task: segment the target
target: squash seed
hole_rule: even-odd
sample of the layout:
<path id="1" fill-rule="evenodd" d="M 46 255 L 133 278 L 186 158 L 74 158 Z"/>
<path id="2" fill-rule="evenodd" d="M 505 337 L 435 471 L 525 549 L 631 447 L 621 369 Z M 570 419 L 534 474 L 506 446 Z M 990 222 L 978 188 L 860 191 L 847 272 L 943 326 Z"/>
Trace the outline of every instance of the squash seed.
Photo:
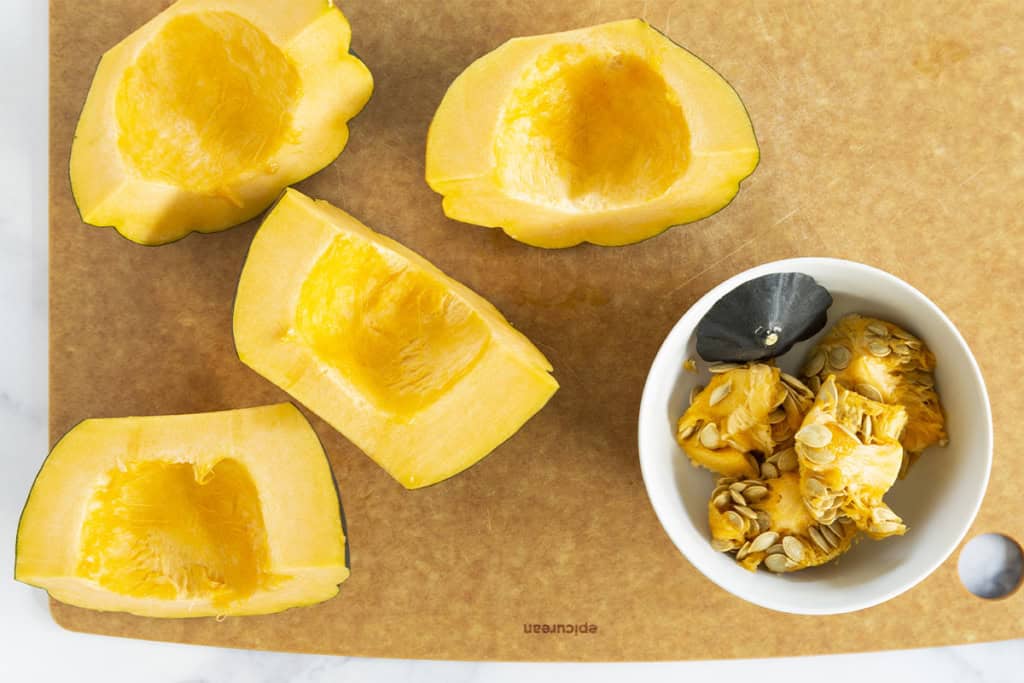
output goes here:
<path id="1" fill-rule="evenodd" d="M 779 534 L 773 531 L 764 531 L 757 536 L 750 544 L 750 552 L 761 552 L 766 550 L 777 542 L 779 537 Z"/>
<path id="2" fill-rule="evenodd" d="M 745 505 L 736 505 L 733 509 L 737 512 L 748 519 L 753 520 L 757 520 L 757 514 L 754 510 L 749 507 Z"/>
<path id="3" fill-rule="evenodd" d="M 768 424 L 774 425 L 782 422 L 787 418 L 787 414 L 784 410 L 780 410 L 776 409 L 768 417 Z"/>
<path id="4" fill-rule="evenodd" d="M 704 388 L 702 385 L 696 385 L 690 390 L 689 397 L 689 401 L 691 405 L 694 403 L 697 397 Z"/>
<path id="5" fill-rule="evenodd" d="M 748 541 L 741 546 L 736 555 L 736 561 L 742 561 L 750 553 L 751 543 Z"/>
<path id="6" fill-rule="evenodd" d="M 699 434 L 699 441 L 704 447 L 711 450 L 715 450 L 721 447 L 721 443 L 718 429 L 715 423 L 709 421 L 701 430 Z"/>
<path id="7" fill-rule="evenodd" d="M 831 550 L 830 544 L 826 540 L 821 530 L 816 526 L 810 526 L 808 529 L 808 533 L 813 543 L 819 547 L 824 552 L 829 553 Z"/>
<path id="8" fill-rule="evenodd" d="M 778 467 L 781 472 L 789 472 L 797 470 L 799 466 L 798 457 L 795 450 L 792 448 L 788 448 L 779 453 L 778 463 Z"/>
<path id="9" fill-rule="evenodd" d="M 729 489 L 734 492 L 741 493 L 744 491 L 748 484 L 744 481 L 735 482 L 729 485 Z"/>
<path id="10" fill-rule="evenodd" d="M 912 341 L 916 341 L 915 337 L 907 332 L 899 328 L 895 328 L 892 333 L 893 336 L 899 339 Z"/>
<path id="11" fill-rule="evenodd" d="M 806 487 L 814 498 L 825 498 L 829 496 L 829 492 L 826 486 L 817 478 L 808 478 L 806 481 Z"/>
<path id="12" fill-rule="evenodd" d="M 900 523 L 894 522 L 884 522 L 880 523 L 874 523 L 869 525 L 869 531 L 879 534 L 892 534 L 897 532 L 904 526 Z"/>
<path id="13" fill-rule="evenodd" d="M 873 341 L 869 343 L 868 348 L 869 352 L 874 356 L 879 357 L 886 357 L 891 353 L 891 349 L 888 344 L 880 343 L 882 342 Z"/>
<path id="14" fill-rule="evenodd" d="M 841 541 L 841 537 L 834 531 L 832 529 L 830 525 L 822 525 L 819 532 L 831 548 L 835 548 L 838 547 Z"/>
<path id="15" fill-rule="evenodd" d="M 883 397 L 877 388 L 870 384 L 866 383 L 858 383 L 855 388 L 857 392 L 869 399 L 878 402 L 883 402 Z"/>
<path id="16" fill-rule="evenodd" d="M 804 457 L 813 464 L 819 466 L 825 466 L 831 463 L 836 459 L 834 455 L 829 449 L 807 448 L 804 453 Z"/>
<path id="17" fill-rule="evenodd" d="M 829 353 L 829 361 L 832 367 L 838 370 L 842 370 L 848 367 L 851 357 L 851 353 L 849 349 L 841 345 L 832 348 Z"/>
<path id="18" fill-rule="evenodd" d="M 824 399 L 830 402 L 832 406 L 838 406 L 839 398 L 838 390 L 834 382 L 828 382 L 822 386 L 825 393 Z"/>
<path id="19" fill-rule="evenodd" d="M 684 440 L 690 438 L 696 430 L 697 425 L 695 423 L 691 423 L 691 424 L 681 427 L 677 435 L 679 440 Z"/>
<path id="20" fill-rule="evenodd" d="M 816 394 L 820 391 L 821 385 L 821 379 L 817 376 L 813 376 L 808 380 L 807 385 L 810 390 Z"/>
<path id="21" fill-rule="evenodd" d="M 725 491 L 716 495 L 713 500 L 713 504 L 719 511 L 726 509 L 731 503 L 731 492 Z"/>
<path id="22" fill-rule="evenodd" d="M 744 367 L 744 365 L 735 363 L 726 363 L 714 363 L 708 366 L 709 372 L 713 374 L 720 374 Z"/>
<path id="23" fill-rule="evenodd" d="M 879 323 L 871 323 L 867 325 L 867 330 L 872 333 L 881 337 L 886 337 L 889 333 L 887 328 L 883 325 Z"/>
<path id="24" fill-rule="evenodd" d="M 719 552 L 725 552 L 729 551 L 733 549 L 733 545 L 732 541 L 723 539 L 714 538 L 711 542 L 711 545 L 713 549 Z"/>
<path id="25" fill-rule="evenodd" d="M 909 356 L 911 353 L 911 349 L 906 343 L 898 342 L 892 345 L 892 350 L 901 356 Z"/>
<path id="26" fill-rule="evenodd" d="M 766 512 L 762 510 L 757 510 L 757 519 L 759 527 L 763 530 L 767 530 L 771 528 L 771 519 L 770 515 Z"/>
<path id="27" fill-rule="evenodd" d="M 780 376 L 789 389 L 790 389 L 795 393 L 809 398 L 813 398 L 812 392 L 797 378 L 785 372 L 781 372 Z"/>
<path id="28" fill-rule="evenodd" d="M 756 485 L 747 488 L 744 492 L 744 498 L 749 501 L 756 503 L 764 499 L 769 493 L 768 488 L 762 485 Z"/>
<path id="29" fill-rule="evenodd" d="M 804 374 L 809 377 L 818 375 L 824 368 L 825 362 L 825 355 L 822 351 L 818 350 L 810 358 L 804 368 Z"/>
<path id="30" fill-rule="evenodd" d="M 791 568 L 792 562 L 787 558 L 785 554 L 773 554 L 767 556 L 765 559 L 764 564 L 767 569 L 775 573 L 783 573 L 787 571 Z"/>
<path id="31" fill-rule="evenodd" d="M 805 547 L 800 540 L 793 536 L 787 536 L 782 539 L 783 546 L 786 555 L 795 562 L 803 562 L 805 555 Z"/>
<path id="32" fill-rule="evenodd" d="M 855 431 L 841 422 L 835 422 L 834 425 L 855 441 L 859 443 L 860 439 Z"/>
<path id="33" fill-rule="evenodd" d="M 729 490 L 729 495 L 732 501 L 738 505 L 746 505 L 745 497 L 741 494 L 735 491 Z"/>
<path id="34" fill-rule="evenodd" d="M 735 511 L 730 510 L 722 514 L 727 523 L 735 529 L 742 532 L 746 526 L 743 518 Z"/>
<path id="35" fill-rule="evenodd" d="M 771 479 L 779 477 L 779 469 L 773 464 L 767 462 L 761 465 L 761 475 L 763 479 Z"/>
<path id="36" fill-rule="evenodd" d="M 713 407 L 726 398 L 732 392 L 732 383 L 730 381 L 722 384 L 715 388 L 711 393 L 709 400 L 709 406 Z"/>
<path id="37" fill-rule="evenodd" d="M 870 415 L 865 414 L 862 421 L 861 430 L 863 437 L 863 442 L 866 444 L 870 442 L 873 432 L 873 421 Z"/>
<path id="38" fill-rule="evenodd" d="M 811 423 L 801 428 L 796 434 L 795 438 L 802 443 L 812 448 L 823 448 L 831 442 L 832 438 L 832 431 L 825 426 L 817 423 Z"/>

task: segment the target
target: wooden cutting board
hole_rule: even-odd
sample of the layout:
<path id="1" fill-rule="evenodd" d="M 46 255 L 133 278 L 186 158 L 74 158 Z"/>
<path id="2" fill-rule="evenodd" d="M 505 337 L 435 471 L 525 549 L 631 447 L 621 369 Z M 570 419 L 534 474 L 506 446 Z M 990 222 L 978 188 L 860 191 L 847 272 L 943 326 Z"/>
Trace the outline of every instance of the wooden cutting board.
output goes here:
<path id="1" fill-rule="evenodd" d="M 377 92 L 351 127 L 350 145 L 334 164 L 297 187 L 313 197 L 327 199 L 420 253 L 491 300 L 549 356 L 562 387 L 547 407 L 490 457 L 448 482 L 421 491 L 406 492 L 334 430 L 307 411 L 325 444 L 342 493 L 351 541 L 352 573 L 336 600 L 267 617 L 161 621 L 52 605 L 55 620 L 70 629 L 131 637 L 239 647 L 391 657 L 524 660 L 642 660 L 773 656 L 940 645 L 1024 636 L 1024 596 L 988 602 L 968 594 L 957 577 L 956 555 L 917 588 L 879 607 L 839 617 L 799 617 L 768 612 L 732 597 L 698 574 L 674 548 L 656 521 L 641 482 L 636 447 L 637 408 L 646 371 L 666 332 L 692 302 L 720 280 L 760 262 L 803 254 L 855 259 L 891 271 L 925 292 L 955 321 L 977 355 L 988 382 L 996 427 L 996 451 L 990 489 L 970 536 L 994 531 L 1024 540 L 1019 473 L 1024 466 L 1024 363 L 1017 326 L 1023 319 L 1024 205 L 1024 2 L 813 2 L 521 1 L 516 3 L 353 1 L 342 3 L 354 29 L 353 47 L 374 73 Z M 763 154 L 760 166 L 731 205 L 713 217 L 634 246 L 547 251 L 520 244 L 495 231 L 449 222 L 423 179 L 425 131 L 447 85 L 469 62 L 514 36 L 550 32 L 633 16 L 642 17 L 718 69 L 736 87 L 751 114 Z M 231 337 L 232 293 L 257 223 L 152 249 L 82 223 L 71 198 L 67 167 L 74 126 L 100 54 L 170 3 L 166 0 L 51 0 L 51 208 L 50 313 L 51 441 L 84 417 L 219 410 L 284 400 L 288 396 L 237 361 Z M 524 624 L 589 624 L 581 634 L 527 634 Z"/>

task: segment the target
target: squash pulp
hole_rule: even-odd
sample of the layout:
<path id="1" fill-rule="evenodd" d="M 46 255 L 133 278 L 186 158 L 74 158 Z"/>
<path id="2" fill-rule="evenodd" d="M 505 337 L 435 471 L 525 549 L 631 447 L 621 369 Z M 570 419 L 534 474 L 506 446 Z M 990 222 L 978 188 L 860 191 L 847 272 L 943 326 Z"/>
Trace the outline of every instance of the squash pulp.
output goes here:
<path id="1" fill-rule="evenodd" d="M 265 220 L 254 239 L 240 279 L 234 314 L 235 344 L 242 361 L 310 407 L 409 489 L 440 482 L 474 464 L 511 436 L 546 403 L 557 388 L 548 360 L 489 303 L 404 246 L 372 231 L 342 211 L 289 189 Z"/>
<path id="2" fill-rule="evenodd" d="M 753 171 L 760 155 L 746 111 L 733 89 L 706 64 L 640 20 L 625 20 L 562 33 L 515 38 L 470 65 L 451 85 L 432 120 L 427 141 L 426 180 L 443 198 L 443 209 L 450 218 L 489 227 L 500 227 L 514 239 L 545 248 L 568 247 L 584 241 L 607 245 L 622 245 L 646 239 L 673 225 L 698 220 L 725 206 L 738 191 L 739 182 Z"/>
<path id="3" fill-rule="evenodd" d="M 351 32 L 343 13 L 324 0 L 180 0 L 108 51 L 100 62 L 79 121 L 71 155 L 71 177 L 73 193 L 85 222 L 100 226 L 111 225 L 130 240 L 150 245 L 176 240 L 192 231 L 213 232 L 237 224 L 263 211 L 286 186 L 323 168 L 343 150 L 348 138 L 347 122 L 365 105 L 372 91 L 372 77 L 364 65 L 348 52 Z"/>
<path id="4" fill-rule="evenodd" d="M 207 414 L 86 420 L 74 428 L 53 449 L 33 486 L 19 526 L 15 578 L 46 589 L 55 599 L 82 607 L 160 617 L 263 614 L 331 598 L 348 575 L 340 506 L 329 465 L 313 429 L 292 404 L 284 404 Z"/>

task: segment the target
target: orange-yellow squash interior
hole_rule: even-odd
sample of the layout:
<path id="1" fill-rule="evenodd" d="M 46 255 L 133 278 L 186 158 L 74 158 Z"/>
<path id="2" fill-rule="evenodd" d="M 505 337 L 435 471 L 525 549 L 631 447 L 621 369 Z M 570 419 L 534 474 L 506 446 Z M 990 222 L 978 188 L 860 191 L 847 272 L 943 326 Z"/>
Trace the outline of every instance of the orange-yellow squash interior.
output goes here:
<path id="1" fill-rule="evenodd" d="M 727 205 L 758 162 L 758 148 L 747 113 L 734 90 L 709 66 L 640 20 L 625 20 L 561 33 L 515 38 L 474 62 L 453 82 L 433 118 L 427 140 L 426 180 L 442 196 L 445 214 L 456 220 L 502 229 L 515 239 L 537 246 L 553 248 L 588 242 L 607 245 L 629 244 L 656 235 L 670 226 L 698 220 Z"/>
<path id="2" fill-rule="evenodd" d="M 512 435 L 547 402 L 558 387 L 546 358 L 487 301 L 402 245 L 367 228 L 342 210 L 289 189 L 265 220 L 254 239 L 240 279 L 234 314 L 235 343 L 241 360 L 298 399 L 336 428 L 407 488 L 418 488 L 446 479 L 480 460 Z"/>
<path id="3" fill-rule="evenodd" d="M 180 0 L 107 52 L 98 67 L 77 128 L 71 155 L 71 185 L 84 221 L 98 226 L 111 225 L 132 241 L 154 245 L 174 240 L 194 231 L 217 231 L 239 223 L 264 210 L 286 186 L 322 169 L 342 151 L 348 139 L 347 122 L 366 104 L 374 84 L 367 68 L 348 52 L 351 31 L 342 11 L 322 0 Z"/>
<path id="4" fill-rule="evenodd" d="M 206 414 L 89 420 L 79 424 L 60 441 L 46 461 L 31 492 L 20 523 L 17 542 L 16 579 L 47 589 L 53 598 L 82 607 L 160 617 L 177 617 L 268 613 L 324 600 L 334 595 L 348 574 L 340 505 L 327 459 L 311 426 L 291 404 L 284 404 Z"/>

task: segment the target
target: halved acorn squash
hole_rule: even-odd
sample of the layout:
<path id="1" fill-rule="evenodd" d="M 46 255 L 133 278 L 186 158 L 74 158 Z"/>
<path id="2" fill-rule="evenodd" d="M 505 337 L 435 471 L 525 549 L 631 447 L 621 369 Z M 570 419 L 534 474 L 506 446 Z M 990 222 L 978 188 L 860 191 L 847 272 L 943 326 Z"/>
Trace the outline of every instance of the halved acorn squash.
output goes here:
<path id="1" fill-rule="evenodd" d="M 513 39 L 474 62 L 451 84 L 432 121 L 427 139 L 426 180 L 442 196 L 445 215 L 460 221 L 501 229 L 517 240 L 543 248 L 568 247 L 585 241 L 605 245 L 622 245 L 646 239 L 674 225 L 699 220 L 726 206 L 737 192 L 739 183 L 757 166 L 759 152 L 749 118 L 735 90 L 709 66 L 641 20 L 626 20 L 560 33 Z"/>
<path id="2" fill-rule="evenodd" d="M 327 459 L 314 431 L 294 405 L 284 404 L 202 414 L 84 420 L 65 435 L 50 453 L 34 483 L 20 521 L 17 540 L 15 579 L 46 589 L 57 600 L 82 607 L 156 617 L 188 617 L 271 613 L 333 597 L 349 574 L 339 498 Z"/>
<path id="3" fill-rule="evenodd" d="M 343 150 L 348 138 L 347 121 L 360 111 L 372 94 L 373 80 L 365 65 L 348 52 L 351 32 L 344 14 L 325 0 L 180 0 L 106 52 L 99 64 L 77 127 L 70 163 L 72 190 L 85 223 L 114 227 L 125 237 L 143 244 L 162 244 L 192 233 L 223 230 L 259 214 L 289 185 L 325 167 Z"/>
<path id="4" fill-rule="evenodd" d="M 408 489 L 439 482 L 474 464 L 511 436 L 545 404 L 557 388 L 549 361 L 487 301 L 402 245 L 367 228 L 342 210 L 289 188 L 255 235 L 240 279 L 234 313 L 234 337 L 240 360 L 305 404 L 341 432 Z"/>

